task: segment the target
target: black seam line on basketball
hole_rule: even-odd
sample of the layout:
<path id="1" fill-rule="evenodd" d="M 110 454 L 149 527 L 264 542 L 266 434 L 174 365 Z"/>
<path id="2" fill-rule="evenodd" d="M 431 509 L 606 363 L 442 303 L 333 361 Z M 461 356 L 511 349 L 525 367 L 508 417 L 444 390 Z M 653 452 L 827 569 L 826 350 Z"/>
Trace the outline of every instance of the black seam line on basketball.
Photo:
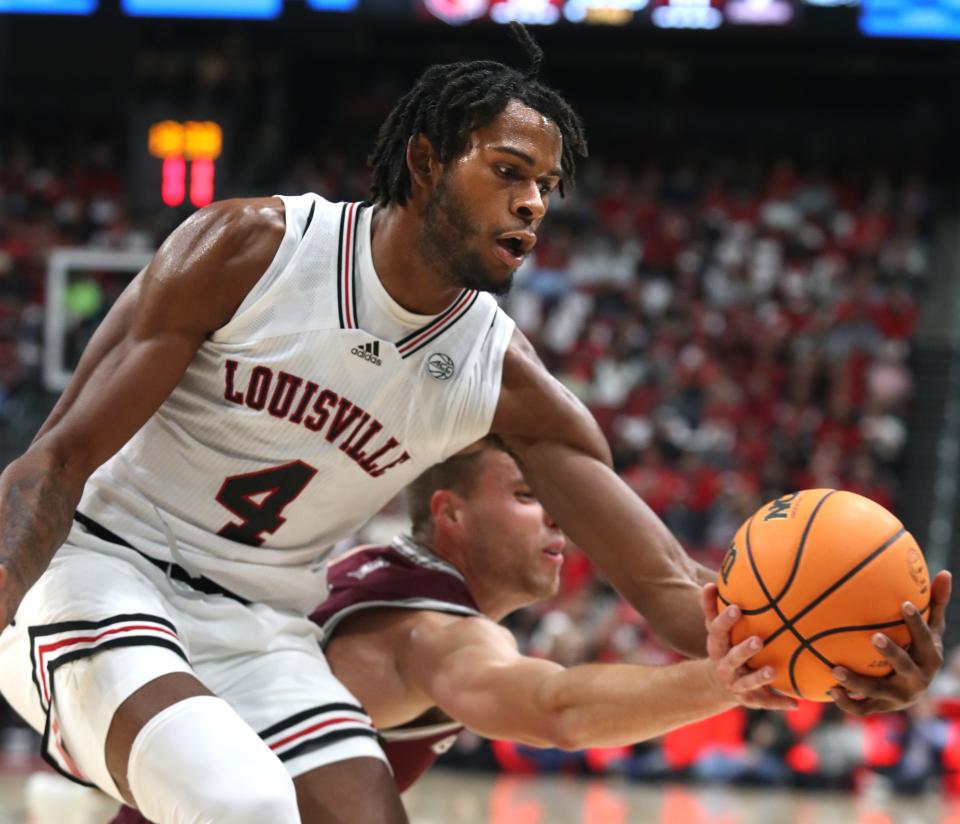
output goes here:
<path id="1" fill-rule="evenodd" d="M 768 589 L 759 572 L 752 553 L 751 533 L 753 518 L 752 516 L 747 525 L 746 535 L 747 555 L 756 580 L 771 606 L 782 622 L 781 628 L 774 635 L 778 634 L 784 629 L 789 629 L 803 648 L 808 648 L 811 653 L 823 660 L 817 651 L 810 646 L 806 640 L 794 627 L 781 610 L 778 604 L 774 602 Z M 792 665 L 789 674 L 794 690 L 798 695 L 803 696 L 795 680 Z M 773 636 L 764 641 L 764 647 L 768 644 Z"/>
<path id="2" fill-rule="evenodd" d="M 793 581 L 798 570 L 800 561 L 806 541 L 814 519 L 827 498 L 836 493 L 838 490 L 830 490 L 818 501 L 806 523 L 797 552 L 795 553 L 793 566 L 787 580 L 779 594 L 772 598 L 770 603 L 762 607 L 752 609 L 740 608 L 740 612 L 744 615 L 757 615 L 765 613 L 773 607 L 773 603 L 779 603 L 788 590 Z M 724 604 L 728 605 L 731 603 L 720 597 Z"/>
<path id="3" fill-rule="evenodd" d="M 69 631 L 96 629 L 117 623 L 135 621 L 147 621 L 160 624 L 176 633 L 176 628 L 174 624 L 163 617 L 142 613 L 130 613 L 113 616 L 96 621 L 72 621 L 28 627 L 28 634 L 31 639 Z"/>
<path id="4" fill-rule="evenodd" d="M 462 289 L 453 302 L 434 319 L 430 322 L 405 336 L 393 344 L 398 348 L 417 337 L 438 324 L 443 322 L 457 306 L 468 291 L 467 289 Z"/>
<path id="5" fill-rule="evenodd" d="M 807 520 L 801 539 L 794 557 L 793 565 L 789 576 L 781 591 L 774 599 L 778 602 L 785 595 L 796 576 L 808 536 L 814 521 L 820 509 L 829 497 L 836 493 L 836 490 L 830 490 L 818 501 Z"/>
<path id="6" fill-rule="evenodd" d="M 746 609 L 738 606 L 740 613 L 744 615 L 755 615 L 767 612 L 771 608 L 769 602 L 766 606 L 754 609 Z M 723 597 L 718 590 L 717 597 L 725 606 L 729 606 L 733 603 Z"/>
<path id="7" fill-rule="evenodd" d="M 342 270 L 343 264 L 343 248 L 347 203 L 342 207 L 339 231 L 337 258 L 337 272 L 336 276 L 337 290 L 337 299 L 340 327 L 342 329 L 346 328 L 343 307 L 343 274 Z"/>
<path id="8" fill-rule="evenodd" d="M 257 733 L 263 739 L 273 736 L 277 733 L 317 715 L 335 711 L 350 711 L 367 716 L 362 706 L 342 702 L 321 705 L 301 711 L 287 718 L 275 723 L 262 731 Z"/>
<path id="9" fill-rule="evenodd" d="M 901 528 L 876 549 L 846 573 L 789 620 L 790 627 L 798 621 L 846 582 L 900 539 L 906 532 L 905 526 Z M 787 622 L 770 636 L 765 643 L 771 643 L 787 626 Z"/>
<path id="10" fill-rule="evenodd" d="M 354 326 L 359 328 L 359 321 L 357 311 L 357 277 L 356 275 L 358 267 L 357 258 L 357 249 L 361 212 L 366 207 L 364 202 L 360 202 L 357 206 L 354 218 L 353 227 L 353 246 L 350 277 L 352 288 L 351 292 L 352 298 L 352 305 Z"/>
<path id="11" fill-rule="evenodd" d="M 315 199 L 311 204 L 305 224 L 301 235 L 301 239 L 305 236 L 311 224 L 314 215 L 316 204 Z"/>
<path id="12" fill-rule="evenodd" d="M 788 672 L 792 687 L 797 696 L 802 698 L 805 697 L 796 679 L 795 668 L 800 655 L 805 649 L 811 652 L 832 670 L 835 665 L 819 653 L 811 646 L 805 643 L 795 647 L 788 664 Z"/>
<path id="13" fill-rule="evenodd" d="M 840 634 L 845 632 L 858 631 L 879 630 L 907 624 L 903 618 L 898 620 L 874 624 L 856 625 L 833 628 L 829 630 L 825 630 L 813 636 L 808 639 L 811 643 L 824 637 L 835 634 Z M 931 606 L 928 601 L 928 604 L 917 609 L 921 613 L 925 611 Z"/>
<path id="14" fill-rule="evenodd" d="M 809 638 L 808 640 L 815 655 L 828 665 L 831 671 L 836 665 L 811 646 L 818 640 L 831 635 L 854 631 L 866 631 L 884 629 L 906 624 L 904 620 L 899 620 L 882 623 L 841 627 L 833 628 L 819 633 Z M 792 684 L 798 695 L 802 695 L 794 676 L 795 666 L 803 647 L 797 647 L 792 655 L 788 666 Z M 927 609 L 926 605 L 921 612 Z"/>
<path id="15" fill-rule="evenodd" d="M 313 738 L 276 755 L 282 762 L 308 752 L 325 747 L 346 738 L 355 737 L 370 737 L 375 739 L 379 738 L 378 732 L 370 729 L 345 729 L 331 732 L 320 738 Z"/>
<path id="16" fill-rule="evenodd" d="M 737 606 L 742 615 L 756 615 L 765 613 L 771 609 L 771 605 L 769 602 L 766 606 L 753 609 L 748 609 Z M 728 601 L 718 592 L 718 598 L 727 606 L 731 605 L 732 602 Z"/>
<path id="17" fill-rule="evenodd" d="M 465 304 L 459 317 L 453 323 L 446 327 L 437 331 L 413 348 L 401 355 L 401 359 L 405 359 L 422 349 L 443 335 L 459 323 L 468 314 L 470 310 L 479 298 L 479 292 L 475 292 L 472 298 Z"/>

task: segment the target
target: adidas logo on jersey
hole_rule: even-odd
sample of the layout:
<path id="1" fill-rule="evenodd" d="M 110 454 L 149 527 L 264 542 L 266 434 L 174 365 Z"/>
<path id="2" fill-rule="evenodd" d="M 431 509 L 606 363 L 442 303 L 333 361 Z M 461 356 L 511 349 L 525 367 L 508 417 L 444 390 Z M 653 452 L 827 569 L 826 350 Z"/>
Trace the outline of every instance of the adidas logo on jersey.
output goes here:
<path id="1" fill-rule="evenodd" d="M 367 343 L 360 347 L 355 347 L 351 350 L 351 354 L 361 358 L 370 362 L 379 367 L 383 363 L 379 357 L 379 341 L 373 341 L 375 342 Z"/>

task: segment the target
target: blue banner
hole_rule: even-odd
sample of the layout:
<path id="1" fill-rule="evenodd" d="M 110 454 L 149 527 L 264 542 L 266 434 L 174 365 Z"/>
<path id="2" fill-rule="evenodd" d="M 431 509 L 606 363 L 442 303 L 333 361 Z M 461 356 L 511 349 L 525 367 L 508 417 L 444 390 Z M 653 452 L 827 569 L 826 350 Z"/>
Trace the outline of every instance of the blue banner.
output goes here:
<path id="1" fill-rule="evenodd" d="M 124 13 L 133 16 L 172 17 L 250 19 L 272 19 L 277 17 L 282 9 L 282 0 L 123 0 L 122 6 Z"/>
<path id="2" fill-rule="evenodd" d="M 89 15 L 97 10 L 98 0 L 0 0 L 0 13 L 54 14 L 75 15 Z"/>
<path id="3" fill-rule="evenodd" d="M 960 39 L 960 0 L 863 0 L 860 18 L 860 29 L 867 36 L 942 39 Z"/>

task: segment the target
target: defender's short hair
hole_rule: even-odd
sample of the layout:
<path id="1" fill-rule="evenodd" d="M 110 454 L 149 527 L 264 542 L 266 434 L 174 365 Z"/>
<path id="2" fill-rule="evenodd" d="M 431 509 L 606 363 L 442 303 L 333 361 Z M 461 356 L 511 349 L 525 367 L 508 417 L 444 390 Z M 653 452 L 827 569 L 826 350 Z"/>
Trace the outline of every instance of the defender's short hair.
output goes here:
<path id="1" fill-rule="evenodd" d="M 420 542 L 427 542 L 432 538 L 433 524 L 431 509 L 431 498 L 437 490 L 450 490 L 463 497 L 469 495 L 483 464 L 484 457 L 491 450 L 507 451 L 501 440 L 495 436 L 489 436 L 481 442 L 480 447 L 469 452 L 457 454 L 428 469 L 408 486 L 405 493 L 408 513 L 412 523 L 411 534 L 414 539 Z"/>

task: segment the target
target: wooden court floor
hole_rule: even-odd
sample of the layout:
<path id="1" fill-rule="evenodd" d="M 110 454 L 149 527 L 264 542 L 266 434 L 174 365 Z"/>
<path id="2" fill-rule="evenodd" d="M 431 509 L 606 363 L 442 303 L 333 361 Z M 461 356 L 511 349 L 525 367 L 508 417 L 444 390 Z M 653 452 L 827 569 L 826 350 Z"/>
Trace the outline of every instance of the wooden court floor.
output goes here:
<path id="1" fill-rule="evenodd" d="M 435 770 L 404 796 L 413 824 L 960 824 L 960 800 L 942 799 L 933 794 L 913 799 L 898 799 L 875 793 L 859 798 L 843 794 L 797 793 L 679 785 L 647 786 L 607 780 L 501 777 Z M 27 770 L 8 770 L 0 775 L 0 824 L 105 824 L 113 814 L 113 805 L 107 798 L 81 788 L 59 784 L 50 776 L 29 783 Z M 28 805 L 38 813 L 38 817 L 28 816 Z M 25 798 L 28 785 L 31 799 Z"/>

